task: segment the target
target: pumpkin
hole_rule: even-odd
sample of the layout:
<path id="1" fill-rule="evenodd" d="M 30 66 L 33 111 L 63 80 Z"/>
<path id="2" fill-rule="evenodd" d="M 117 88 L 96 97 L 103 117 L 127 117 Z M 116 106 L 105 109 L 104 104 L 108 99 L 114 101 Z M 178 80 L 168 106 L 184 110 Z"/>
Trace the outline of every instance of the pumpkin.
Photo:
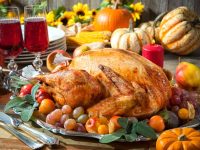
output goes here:
<path id="1" fill-rule="evenodd" d="M 156 150 L 200 150 L 200 132 L 192 128 L 175 128 L 173 129 L 164 131 L 158 138 L 156 142 Z"/>
<path id="2" fill-rule="evenodd" d="M 159 35 L 159 39 L 164 48 L 171 52 L 176 53 L 182 55 L 186 55 L 192 52 L 197 49 L 200 45 L 200 22 L 199 18 L 195 13 L 191 11 L 186 7 L 178 7 L 165 15 L 161 22 L 160 27 Z"/>
<path id="3" fill-rule="evenodd" d="M 113 33 L 111 37 L 111 47 L 117 49 L 122 49 L 134 51 L 134 52 L 139 53 L 141 52 L 143 46 L 147 44 L 151 44 L 153 41 L 153 37 L 149 35 L 146 31 L 140 28 L 133 28 L 131 21 L 130 24 L 129 28 L 122 28 L 116 29 Z"/>
<path id="4" fill-rule="evenodd" d="M 117 8 L 117 4 L 116 3 L 115 8 L 105 8 L 99 11 L 96 16 L 94 20 L 94 29 L 98 31 L 109 31 L 113 32 L 115 29 L 120 28 L 128 28 L 129 24 L 129 20 L 132 19 L 133 19 L 131 14 L 128 10 L 120 8 Z"/>
<path id="5" fill-rule="evenodd" d="M 155 35 L 155 40 L 158 41 L 159 39 L 159 27 L 156 26 L 155 28 L 153 27 L 154 23 L 154 21 L 150 21 L 142 23 L 138 26 L 138 27 L 144 30 L 145 32 L 146 30 L 146 34 L 147 32 L 150 37 L 154 37 Z M 158 24 L 160 23 L 155 23 Z M 155 29 L 155 34 L 154 32 Z"/>

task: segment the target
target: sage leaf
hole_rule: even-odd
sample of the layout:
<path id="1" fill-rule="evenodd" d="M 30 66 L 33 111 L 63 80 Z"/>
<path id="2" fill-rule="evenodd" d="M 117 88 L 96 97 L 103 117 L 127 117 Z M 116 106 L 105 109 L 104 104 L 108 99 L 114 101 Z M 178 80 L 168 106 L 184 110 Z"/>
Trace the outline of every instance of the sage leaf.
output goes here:
<path id="1" fill-rule="evenodd" d="M 4 109 L 4 112 L 6 112 L 10 109 L 15 107 L 20 106 L 26 103 L 23 99 L 19 97 L 16 97 L 14 98 L 7 103 Z"/>
<path id="2" fill-rule="evenodd" d="M 118 131 L 111 134 L 104 135 L 99 141 L 101 143 L 109 143 L 115 141 L 119 139 L 124 135 L 125 135 L 125 132 L 127 132 L 123 129 L 122 129 L 118 130 Z"/>
<path id="3" fill-rule="evenodd" d="M 38 83 L 36 84 L 32 87 L 31 94 L 34 100 L 35 101 L 36 101 L 35 98 L 36 93 L 40 86 L 40 84 Z"/>
<path id="4" fill-rule="evenodd" d="M 126 129 L 128 125 L 128 118 L 121 117 L 123 118 L 119 118 L 118 121 L 119 125 L 123 128 Z"/>
<path id="5" fill-rule="evenodd" d="M 32 116 L 33 113 L 35 108 L 33 107 L 25 109 L 21 112 L 21 119 L 26 122 L 29 121 Z"/>
<path id="6" fill-rule="evenodd" d="M 31 104 L 34 104 L 35 101 L 32 95 L 29 94 L 25 96 L 24 99 L 26 101 Z"/>
<path id="7" fill-rule="evenodd" d="M 155 131 L 149 126 L 148 126 L 146 121 L 141 121 L 137 123 L 136 124 L 135 129 L 136 133 L 137 133 L 144 136 L 148 138 L 155 139 L 157 138 Z"/>
<path id="8" fill-rule="evenodd" d="M 126 140 L 126 141 L 131 142 L 135 141 L 137 137 L 137 134 L 136 133 L 132 133 L 130 134 L 126 134 L 124 135 Z"/>

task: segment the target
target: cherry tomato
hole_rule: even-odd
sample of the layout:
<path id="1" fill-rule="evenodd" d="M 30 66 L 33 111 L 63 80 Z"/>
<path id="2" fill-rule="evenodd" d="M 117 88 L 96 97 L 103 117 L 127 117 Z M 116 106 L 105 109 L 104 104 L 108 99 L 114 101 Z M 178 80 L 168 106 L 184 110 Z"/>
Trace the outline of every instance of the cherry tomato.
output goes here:
<path id="1" fill-rule="evenodd" d="M 36 99 L 40 96 L 45 93 L 47 93 L 45 90 L 40 88 L 40 89 L 37 90 L 36 94 L 35 98 L 36 96 Z"/>
<path id="2" fill-rule="evenodd" d="M 22 87 L 20 91 L 20 96 L 24 96 L 28 94 L 31 94 L 31 92 L 33 85 L 32 84 L 28 84 L 23 86 Z"/>
<path id="3" fill-rule="evenodd" d="M 42 100 L 47 99 L 51 99 L 51 97 L 48 93 L 44 93 L 42 94 L 38 97 L 36 99 L 39 104 L 40 102 L 41 104 Z"/>

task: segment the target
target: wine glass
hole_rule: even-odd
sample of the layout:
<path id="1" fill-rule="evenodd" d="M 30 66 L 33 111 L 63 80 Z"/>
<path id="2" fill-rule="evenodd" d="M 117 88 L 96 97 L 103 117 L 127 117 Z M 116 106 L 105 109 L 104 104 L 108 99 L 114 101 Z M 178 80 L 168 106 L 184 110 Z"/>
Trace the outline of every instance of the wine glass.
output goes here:
<path id="1" fill-rule="evenodd" d="M 16 71 L 18 67 L 15 61 L 13 60 L 22 52 L 23 48 L 23 41 L 21 27 L 19 17 L 19 11 L 17 7 L 6 7 L 5 11 L 6 10 L 7 10 L 5 13 L 1 13 L 0 16 L 0 50 L 4 57 L 5 58 L 10 59 L 9 64 L 8 62 L 7 68 L 12 72 Z"/>
<path id="2" fill-rule="evenodd" d="M 46 12 L 45 8 L 42 8 L 37 5 L 29 5 L 31 6 L 27 6 L 24 8 L 25 26 L 25 46 L 28 51 L 35 54 L 35 60 L 33 61 L 33 65 L 37 71 L 41 71 L 41 68 L 43 64 L 43 62 L 40 57 L 42 52 L 43 54 L 47 49 L 49 44 L 48 33 L 47 25 L 45 15 L 46 17 Z"/>

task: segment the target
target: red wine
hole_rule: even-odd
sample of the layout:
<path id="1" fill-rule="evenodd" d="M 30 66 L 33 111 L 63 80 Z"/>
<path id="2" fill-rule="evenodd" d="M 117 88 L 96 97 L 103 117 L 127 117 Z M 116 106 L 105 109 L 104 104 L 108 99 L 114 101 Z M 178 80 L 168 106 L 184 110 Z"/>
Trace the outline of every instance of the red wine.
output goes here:
<path id="1" fill-rule="evenodd" d="M 3 54 L 5 58 L 9 58 L 10 59 L 15 58 L 20 54 L 23 49 L 23 40 L 22 35 L 21 28 L 19 20 L 15 19 L 3 19 L 1 20 L 0 21 L 0 50 Z"/>
<path id="2" fill-rule="evenodd" d="M 25 47 L 26 47 L 28 51 L 36 53 L 39 52 L 45 52 L 48 47 L 49 42 L 48 38 L 48 34 L 47 25 L 45 18 L 39 17 L 30 17 L 26 19 L 25 20 Z"/>

